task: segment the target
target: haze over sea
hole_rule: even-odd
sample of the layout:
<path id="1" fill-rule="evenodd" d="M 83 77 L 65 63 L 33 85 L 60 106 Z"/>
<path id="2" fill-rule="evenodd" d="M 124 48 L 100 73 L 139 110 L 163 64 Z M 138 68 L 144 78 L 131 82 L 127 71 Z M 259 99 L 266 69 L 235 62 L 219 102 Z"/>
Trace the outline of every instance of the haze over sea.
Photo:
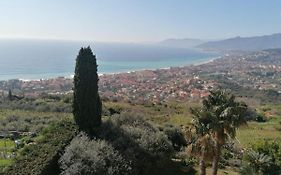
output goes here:
<path id="1" fill-rule="evenodd" d="M 98 67 L 98 74 L 109 73 L 115 73 L 132 71 L 136 70 L 164 68 L 194 64 L 200 63 L 208 61 L 217 56 L 217 54 L 204 52 L 195 49 L 179 48 L 162 46 L 155 44 L 136 44 L 130 43 L 126 44 L 116 43 L 87 42 L 73 41 L 47 40 L 8 39 L 0 39 L 0 80 L 17 79 L 24 79 L 28 80 L 35 79 L 43 79 L 52 78 L 60 76 L 69 77 L 74 74 L 75 59 L 81 46 L 88 46 L 90 45 L 97 57 Z"/>

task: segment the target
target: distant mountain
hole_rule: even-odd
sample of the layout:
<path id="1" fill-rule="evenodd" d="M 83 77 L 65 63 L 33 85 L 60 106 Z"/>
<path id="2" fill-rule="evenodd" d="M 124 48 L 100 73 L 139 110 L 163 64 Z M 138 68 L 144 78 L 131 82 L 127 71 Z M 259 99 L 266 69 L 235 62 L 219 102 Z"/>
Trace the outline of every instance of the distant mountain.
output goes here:
<path id="1" fill-rule="evenodd" d="M 201 44 L 205 42 L 205 41 L 198 39 L 168 39 L 161 41 L 156 44 L 158 44 L 164 46 L 174 47 L 181 48 L 191 48 Z"/>
<path id="2" fill-rule="evenodd" d="M 251 37 L 237 37 L 224 40 L 207 42 L 199 45 L 197 47 L 207 50 L 223 50 L 221 51 L 228 50 L 237 50 L 250 51 L 267 49 L 280 48 L 281 48 L 281 32 L 277 34 L 270 35 Z"/>

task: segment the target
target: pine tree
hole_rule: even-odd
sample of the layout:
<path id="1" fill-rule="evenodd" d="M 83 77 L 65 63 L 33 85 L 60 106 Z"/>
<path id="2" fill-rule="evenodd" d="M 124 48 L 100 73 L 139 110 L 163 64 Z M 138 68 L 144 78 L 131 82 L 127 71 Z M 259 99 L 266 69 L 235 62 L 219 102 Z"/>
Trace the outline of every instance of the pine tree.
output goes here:
<path id="1" fill-rule="evenodd" d="M 101 114 L 102 106 L 100 98 L 98 92 L 98 79 L 97 70 L 96 57 L 93 53 L 90 47 L 85 48 L 81 48 L 78 55 L 76 59 L 76 63 L 74 79 L 74 92 L 73 109 L 73 113 L 75 121 L 81 130 L 91 135 L 94 131 L 96 129 L 100 126 L 101 122 Z"/>

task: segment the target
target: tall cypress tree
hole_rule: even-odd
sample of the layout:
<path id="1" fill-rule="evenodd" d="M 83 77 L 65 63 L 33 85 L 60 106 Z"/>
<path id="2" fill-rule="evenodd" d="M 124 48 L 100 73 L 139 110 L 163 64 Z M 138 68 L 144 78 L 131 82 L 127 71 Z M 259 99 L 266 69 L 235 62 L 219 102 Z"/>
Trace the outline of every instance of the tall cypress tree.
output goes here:
<path id="1" fill-rule="evenodd" d="M 13 99 L 13 97 L 11 89 L 9 89 L 8 94 L 8 98 L 11 102 Z"/>
<path id="2" fill-rule="evenodd" d="M 73 113 L 75 121 L 81 130 L 89 134 L 93 134 L 94 130 L 100 126 L 101 122 L 101 113 L 102 107 L 100 98 L 98 92 L 98 79 L 97 70 L 96 57 L 93 53 L 90 47 L 85 48 L 81 48 L 78 55 L 76 59 L 76 63 L 74 79 L 74 92 L 73 109 Z"/>

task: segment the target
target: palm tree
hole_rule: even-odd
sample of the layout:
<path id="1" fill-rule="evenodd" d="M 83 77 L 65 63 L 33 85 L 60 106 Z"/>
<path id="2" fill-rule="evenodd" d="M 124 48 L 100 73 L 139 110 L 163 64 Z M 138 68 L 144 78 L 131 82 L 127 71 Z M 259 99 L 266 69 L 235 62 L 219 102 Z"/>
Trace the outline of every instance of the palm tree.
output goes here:
<path id="1" fill-rule="evenodd" d="M 201 110 L 195 109 L 191 109 L 192 114 L 194 115 L 193 120 L 193 125 L 192 129 L 190 129 L 188 134 L 191 138 L 188 139 L 192 141 L 191 142 L 188 147 L 187 150 L 189 154 L 194 156 L 199 157 L 199 163 L 200 175 L 206 175 L 206 163 L 211 161 L 214 154 L 214 141 L 212 137 L 208 131 L 208 129 L 205 124 L 209 122 L 209 113 Z"/>
<path id="2" fill-rule="evenodd" d="M 199 161 L 200 175 L 206 175 L 206 163 L 210 161 L 213 154 L 213 140 L 211 136 L 207 134 L 206 135 L 198 137 L 194 142 L 189 145 L 187 149 L 189 154 L 194 156 L 199 157 Z"/>
<path id="3" fill-rule="evenodd" d="M 243 103 L 235 101 L 235 96 L 231 95 L 227 92 L 218 90 L 219 91 L 211 91 L 207 99 L 204 99 L 202 108 L 199 110 L 192 110 L 193 115 L 195 115 L 198 119 L 194 121 L 194 125 L 200 130 L 201 127 L 201 132 L 208 133 L 211 135 L 214 141 L 214 152 L 212 164 L 212 175 L 217 175 L 218 165 L 220 155 L 222 146 L 225 144 L 228 138 L 235 138 L 236 132 L 236 128 L 241 125 L 246 123 L 245 117 L 245 113 L 248 107 Z"/>

